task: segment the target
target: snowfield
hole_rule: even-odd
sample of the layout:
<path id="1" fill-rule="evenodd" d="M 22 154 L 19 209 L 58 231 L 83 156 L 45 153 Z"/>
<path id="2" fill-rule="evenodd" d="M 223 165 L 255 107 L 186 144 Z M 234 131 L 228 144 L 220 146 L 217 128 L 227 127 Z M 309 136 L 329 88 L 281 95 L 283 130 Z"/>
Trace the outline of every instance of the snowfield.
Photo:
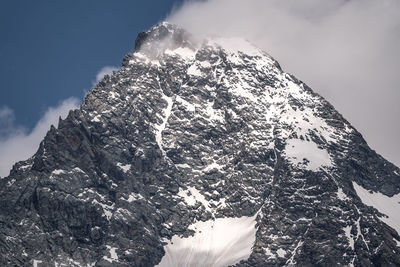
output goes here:
<path id="1" fill-rule="evenodd" d="M 201 267 L 208 266 L 219 267 L 233 265 L 247 259 L 250 255 L 256 238 L 256 215 L 249 217 L 244 216 L 239 218 L 220 218 L 203 222 L 197 222 L 188 228 L 194 230 L 195 234 L 187 238 L 183 238 L 176 235 L 172 238 L 164 248 L 165 254 L 161 261 L 157 266 L 163 267 L 189 266 L 193 267 L 197 266 Z"/>
<path id="2" fill-rule="evenodd" d="M 378 192 L 370 192 L 357 184 L 357 183 L 353 182 L 353 186 L 361 200 L 365 205 L 371 206 L 375 208 L 380 212 L 386 215 L 388 217 L 379 217 L 382 221 L 394 229 L 400 234 L 400 194 L 397 194 L 392 197 L 389 197 Z"/>
<path id="3" fill-rule="evenodd" d="M 332 162 L 328 153 L 325 149 L 318 148 L 317 144 L 311 142 L 305 141 L 298 139 L 288 139 L 285 150 L 285 154 L 290 162 L 294 165 L 300 166 L 306 169 L 310 170 L 315 171 L 324 166 L 328 167 L 332 166 Z"/>

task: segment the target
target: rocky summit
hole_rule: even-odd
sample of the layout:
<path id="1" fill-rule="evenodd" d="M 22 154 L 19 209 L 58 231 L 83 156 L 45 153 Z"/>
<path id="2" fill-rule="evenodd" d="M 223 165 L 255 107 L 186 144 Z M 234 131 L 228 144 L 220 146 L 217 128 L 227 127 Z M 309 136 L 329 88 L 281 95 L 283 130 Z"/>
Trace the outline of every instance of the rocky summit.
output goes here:
<path id="1" fill-rule="evenodd" d="M 283 71 L 276 60 L 247 41 L 236 38 L 196 38 L 174 24 L 162 23 L 149 30 L 139 34 L 133 52 L 125 56 L 121 67 L 90 90 L 79 109 L 71 111 L 66 119 L 50 129 L 35 155 L 29 159 L 15 164 L 8 177 L 0 179 L 0 266 L 9 266 L 294 266 L 400 266 L 400 169 L 369 148 L 362 136 L 330 104 L 301 81 Z"/>

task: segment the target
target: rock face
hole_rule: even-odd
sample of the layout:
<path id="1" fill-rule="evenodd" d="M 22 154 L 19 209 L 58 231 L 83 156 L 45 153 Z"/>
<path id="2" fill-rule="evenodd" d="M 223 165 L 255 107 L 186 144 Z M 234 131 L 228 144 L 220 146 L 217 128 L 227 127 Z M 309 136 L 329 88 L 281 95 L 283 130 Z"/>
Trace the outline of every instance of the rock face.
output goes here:
<path id="1" fill-rule="evenodd" d="M 153 266 L 160 263 L 172 239 L 188 240 L 200 232 L 194 225 L 235 218 L 254 218 L 252 241 L 248 255 L 230 263 L 239 266 L 319 265 L 400 266 L 400 230 L 383 222 L 385 215 L 375 208 L 363 203 L 355 188 L 377 192 L 389 199 L 400 193 L 400 170 L 369 148 L 362 137 L 328 102 L 290 74 L 284 72 L 272 57 L 245 41 L 238 39 L 211 38 L 199 41 L 174 25 L 163 23 L 139 35 L 134 52 L 125 56 L 122 67 L 111 76 L 107 76 L 89 92 L 80 109 L 71 111 L 65 120 L 60 120 L 58 128 L 51 127 L 34 157 L 15 165 L 9 176 L 0 180 L 0 266 Z M 395 202 L 393 214 L 400 211 Z"/>

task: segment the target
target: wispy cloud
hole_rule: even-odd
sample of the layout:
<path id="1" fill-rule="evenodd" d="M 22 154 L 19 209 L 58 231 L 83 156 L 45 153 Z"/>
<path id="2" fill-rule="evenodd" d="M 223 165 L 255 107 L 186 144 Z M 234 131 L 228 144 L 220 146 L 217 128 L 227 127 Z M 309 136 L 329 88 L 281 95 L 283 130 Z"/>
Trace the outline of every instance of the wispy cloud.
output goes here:
<path id="1" fill-rule="evenodd" d="M 29 131 L 22 126 L 16 124 L 14 112 L 9 107 L 0 107 L 0 168 L 0 177 L 7 176 L 13 165 L 18 161 L 27 159 L 35 153 L 38 148 L 40 143 L 49 129 L 51 125 L 57 126 L 59 117 L 65 118 L 70 110 L 78 107 L 80 101 L 75 98 L 68 98 L 55 107 L 50 107 L 36 124 L 33 130 Z"/>
<path id="2" fill-rule="evenodd" d="M 15 116 L 13 110 L 6 106 L 2 106 L 4 107 L 0 107 L 0 141 L 12 135 L 17 135 L 23 132 L 24 132 L 24 128 L 19 126 L 15 125 Z"/>
<path id="3" fill-rule="evenodd" d="M 397 119 L 400 114 L 400 93 L 398 81 L 400 66 L 400 1 L 396 0 L 248 0 L 219 0 L 197 1 L 192 0 L 184 3 L 181 7 L 174 10 L 167 20 L 183 26 L 193 33 L 199 35 L 215 34 L 225 36 L 237 36 L 245 38 L 257 45 L 276 58 L 287 71 L 296 75 L 329 100 L 364 134 L 371 145 L 390 160 L 400 165 L 400 124 Z"/>
<path id="4" fill-rule="evenodd" d="M 113 71 L 119 70 L 117 69 L 119 68 L 112 66 L 104 66 L 104 67 L 100 69 L 96 75 L 96 79 L 94 83 L 95 84 L 96 84 L 101 81 L 104 77 L 106 75 L 112 75 Z"/>

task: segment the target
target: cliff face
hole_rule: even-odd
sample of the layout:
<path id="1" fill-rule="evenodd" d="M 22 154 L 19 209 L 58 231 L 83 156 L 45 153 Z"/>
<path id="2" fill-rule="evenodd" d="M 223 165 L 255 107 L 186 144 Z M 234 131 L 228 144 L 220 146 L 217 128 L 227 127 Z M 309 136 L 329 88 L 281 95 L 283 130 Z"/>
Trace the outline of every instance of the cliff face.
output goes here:
<path id="1" fill-rule="evenodd" d="M 400 170 L 370 149 L 362 137 L 329 103 L 292 75 L 284 72 L 272 57 L 245 41 L 238 39 L 209 38 L 199 41 L 174 25 L 164 23 L 138 35 L 134 52 L 125 56 L 122 67 L 111 76 L 107 76 L 89 92 L 80 109 L 72 111 L 56 128 L 52 126 L 33 158 L 15 165 L 9 177 L 1 180 L 0 243 L 0 263 L 5 266 L 36 264 L 40 266 L 153 266 L 172 266 L 188 264 L 223 266 L 330 265 L 400 265 L 400 222 L 396 216 L 400 206 L 396 201 L 400 192 Z M 392 203 L 391 209 L 381 209 L 386 203 Z"/>

